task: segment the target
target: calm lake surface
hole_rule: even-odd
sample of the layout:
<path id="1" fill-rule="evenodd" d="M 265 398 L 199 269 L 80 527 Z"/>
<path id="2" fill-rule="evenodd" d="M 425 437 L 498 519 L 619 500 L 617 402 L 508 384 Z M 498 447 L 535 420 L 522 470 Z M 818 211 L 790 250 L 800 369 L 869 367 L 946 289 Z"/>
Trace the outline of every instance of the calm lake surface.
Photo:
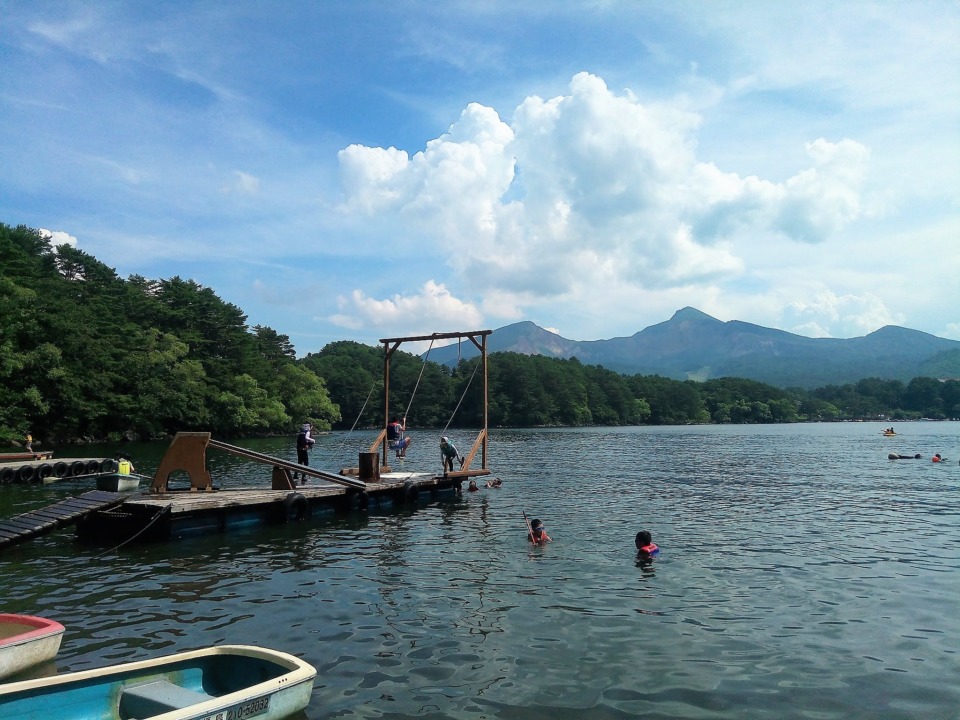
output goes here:
<path id="1" fill-rule="evenodd" d="M 116 550 L 77 544 L 69 529 L 0 552 L 1 609 L 59 619 L 68 628 L 56 664 L 36 672 L 70 671 L 223 643 L 258 644 L 300 655 L 319 669 L 308 718 L 737 718 L 960 718 L 960 422 L 896 423 L 897 437 L 882 437 L 883 423 L 492 431 L 490 465 L 504 486 L 399 511 L 382 511 Z M 90 488 L 69 480 L 56 486 L 0 486 L 0 516 L 25 511 Z M 329 469 L 355 464 L 371 433 L 321 435 L 310 462 Z M 269 469 L 211 450 L 207 462 L 216 483 L 226 488 L 269 483 Z M 418 432 L 405 469 L 439 470 L 434 432 Z M 526 541 L 522 512 L 543 519 L 553 544 L 533 550 Z M 153 474 L 166 445 L 127 446 L 139 471 Z M 647 565 L 636 558 L 634 534 L 649 528 L 662 553 Z M 243 444 L 294 460 L 293 437 Z M 113 454 L 117 447 L 56 449 L 58 456 Z M 473 433 L 452 431 L 459 448 L 469 448 Z M 922 454 L 925 459 L 888 461 L 889 453 Z M 951 459 L 939 465 L 929 461 L 936 451 Z"/>

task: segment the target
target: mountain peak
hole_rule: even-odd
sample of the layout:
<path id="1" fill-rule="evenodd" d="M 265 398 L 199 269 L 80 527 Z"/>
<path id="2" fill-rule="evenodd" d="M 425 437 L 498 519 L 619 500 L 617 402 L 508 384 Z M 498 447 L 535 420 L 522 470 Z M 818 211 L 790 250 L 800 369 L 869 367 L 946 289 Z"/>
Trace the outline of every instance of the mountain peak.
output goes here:
<path id="1" fill-rule="evenodd" d="M 495 330 L 489 338 L 488 352 L 509 352 L 559 358 L 576 358 L 585 365 L 601 365 L 615 372 L 700 380 L 723 377 L 739 377 L 782 387 L 817 387 L 846 384 L 868 377 L 907 381 L 916 376 L 944 378 L 960 377 L 960 342 L 896 326 L 886 326 L 866 336 L 847 340 L 811 338 L 735 320 L 721 321 L 689 306 L 676 311 L 670 320 L 646 328 L 629 337 L 578 342 L 567 339 L 526 320 Z M 449 366 L 480 353 L 474 346 L 459 344 L 436 349 L 430 358 Z"/>
<path id="2" fill-rule="evenodd" d="M 671 318 L 671 321 L 701 321 L 705 320 L 710 321 L 719 322 L 717 319 L 695 308 L 687 306 L 677 311 Z"/>

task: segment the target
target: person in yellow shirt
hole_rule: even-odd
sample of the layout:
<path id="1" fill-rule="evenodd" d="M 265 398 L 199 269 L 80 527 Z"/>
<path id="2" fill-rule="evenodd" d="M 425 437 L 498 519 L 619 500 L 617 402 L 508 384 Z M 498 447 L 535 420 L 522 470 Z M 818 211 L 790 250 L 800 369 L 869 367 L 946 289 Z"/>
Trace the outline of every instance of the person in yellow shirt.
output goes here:
<path id="1" fill-rule="evenodd" d="M 128 456 L 124 455 L 118 455 L 118 475 L 129 475 L 136 470 L 135 469 Z"/>

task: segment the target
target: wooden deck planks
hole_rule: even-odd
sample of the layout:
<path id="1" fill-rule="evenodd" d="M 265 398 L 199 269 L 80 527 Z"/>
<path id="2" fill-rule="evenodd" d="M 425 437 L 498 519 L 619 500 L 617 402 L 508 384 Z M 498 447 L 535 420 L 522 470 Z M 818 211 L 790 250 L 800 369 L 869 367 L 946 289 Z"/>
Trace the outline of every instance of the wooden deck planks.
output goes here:
<path id="1" fill-rule="evenodd" d="M 209 512 L 213 510 L 255 506 L 281 502 L 291 493 L 301 494 L 309 501 L 316 499 L 343 496 L 352 489 L 328 484 L 299 485 L 291 490 L 251 489 L 220 490 L 213 492 L 200 492 L 178 491 L 158 494 L 144 493 L 127 498 L 124 506 L 141 506 L 159 509 L 170 504 L 172 515 Z M 407 482 L 413 481 L 422 489 L 426 490 L 441 484 L 442 478 L 427 474 L 396 473 L 394 477 L 381 477 L 380 482 L 368 482 L 366 492 L 373 496 L 403 488 Z"/>
<path id="2" fill-rule="evenodd" d="M 122 494 L 93 490 L 74 498 L 69 498 L 49 506 L 8 518 L 0 520 L 0 548 L 15 544 L 36 536 L 70 524 L 80 517 L 95 510 L 104 509 L 121 504 L 126 496 Z"/>

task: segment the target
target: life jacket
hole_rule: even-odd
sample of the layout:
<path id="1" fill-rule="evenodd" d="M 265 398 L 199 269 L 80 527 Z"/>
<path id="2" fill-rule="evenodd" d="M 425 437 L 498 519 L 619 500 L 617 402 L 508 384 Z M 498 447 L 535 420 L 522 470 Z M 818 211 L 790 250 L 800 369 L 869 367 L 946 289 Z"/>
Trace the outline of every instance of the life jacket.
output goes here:
<path id="1" fill-rule="evenodd" d="M 528 540 L 535 544 L 539 544 L 544 543 L 550 540 L 550 539 L 546 532 L 542 528 L 534 530 L 528 534 Z"/>
<path id="2" fill-rule="evenodd" d="M 130 475 L 131 471 L 132 465 L 130 461 L 125 459 L 121 459 L 118 464 L 118 474 L 123 475 Z"/>
<path id="3" fill-rule="evenodd" d="M 653 555 L 658 554 L 659 550 L 658 546 L 654 543 L 650 543 L 639 548 L 640 552 L 649 555 Z"/>
<path id="4" fill-rule="evenodd" d="M 297 449 L 304 449 L 308 447 L 307 433 L 301 430 L 301 432 L 297 435 L 296 444 Z"/>

